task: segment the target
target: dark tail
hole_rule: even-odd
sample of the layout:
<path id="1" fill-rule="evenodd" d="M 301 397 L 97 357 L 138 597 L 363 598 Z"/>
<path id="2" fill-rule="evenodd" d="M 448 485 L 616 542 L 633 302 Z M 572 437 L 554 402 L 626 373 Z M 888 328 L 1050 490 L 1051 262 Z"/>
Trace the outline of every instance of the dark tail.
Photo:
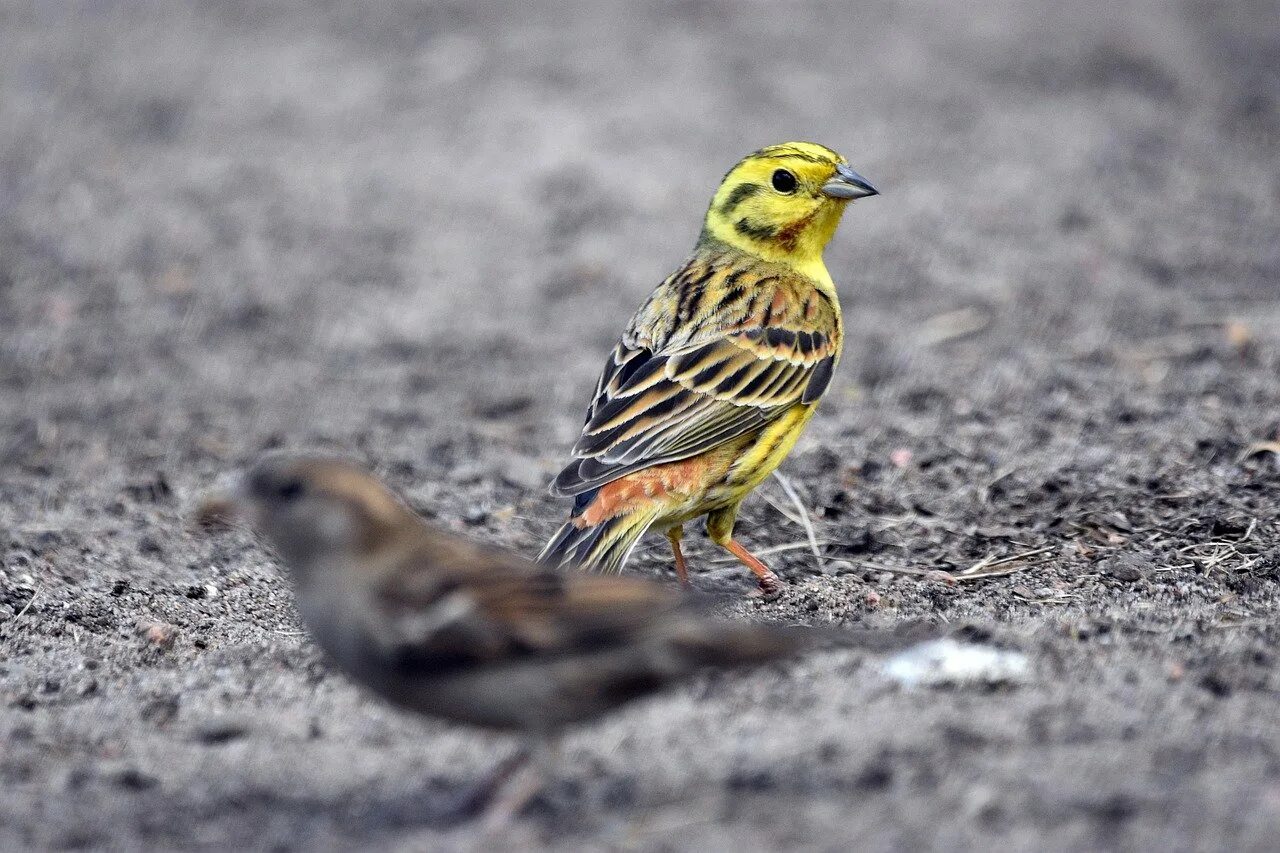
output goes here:
<path id="1" fill-rule="evenodd" d="M 938 636 L 939 630 L 925 622 L 907 622 L 888 628 L 789 625 L 735 621 L 692 622 L 675 631 L 671 639 L 672 646 L 685 660 L 698 666 L 728 667 L 757 665 L 816 649 L 854 649 L 872 653 L 892 652 Z"/>
<path id="2" fill-rule="evenodd" d="M 597 571 L 617 572 L 621 569 L 635 544 L 654 520 L 655 514 L 630 514 L 616 516 L 593 526 L 577 526 L 572 519 L 561 527 L 544 548 L 537 558 L 538 562 L 556 568 L 573 567 Z"/>

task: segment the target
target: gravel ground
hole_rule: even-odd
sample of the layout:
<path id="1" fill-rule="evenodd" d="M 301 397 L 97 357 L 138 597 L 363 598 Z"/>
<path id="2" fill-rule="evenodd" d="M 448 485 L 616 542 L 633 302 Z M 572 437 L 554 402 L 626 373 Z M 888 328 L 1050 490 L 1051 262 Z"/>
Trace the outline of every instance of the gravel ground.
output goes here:
<path id="1" fill-rule="evenodd" d="M 455 801 L 512 748 L 511 741 L 397 715 L 328 671 L 300 631 L 287 588 L 247 536 L 197 537 L 184 521 L 191 498 L 218 474 L 276 446 L 341 449 L 367 460 L 440 524 L 532 553 L 568 510 L 542 488 L 566 457 L 602 356 L 637 303 L 690 246 L 715 182 L 739 155 L 765 144 L 804 137 L 838 148 L 885 193 L 852 208 L 827 255 L 846 307 L 848 346 L 830 396 L 785 470 L 812 516 L 824 559 L 809 554 L 778 482 L 746 504 L 741 531 L 792 583 L 776 603 L 747 598 L 748 577 L 696 535 L 688 540 L 699 586 L 729 593 L 731 616 L 893 627 L 922 620 L 1029 657 L 1033 675 L 1021 686 L 908 690 L 893 686 L 873 653 L 827 652 L 759 673 L 710 677 L 574 733 L 547 794 L 502 843 L 525 847 L 771 849 L 1267 849 L 1280 832 L 1280 464 L 1256 443 L 1280 439 L 1280 24 L 1273 2 L 975 2 L 548 4 L 290 3 L 3 0 L 0 4 L 0 561 L 0 847 L 466 847 L 480 842 Z M 629 570 L 670 577 L 663 543 L 649 542 Z"/>

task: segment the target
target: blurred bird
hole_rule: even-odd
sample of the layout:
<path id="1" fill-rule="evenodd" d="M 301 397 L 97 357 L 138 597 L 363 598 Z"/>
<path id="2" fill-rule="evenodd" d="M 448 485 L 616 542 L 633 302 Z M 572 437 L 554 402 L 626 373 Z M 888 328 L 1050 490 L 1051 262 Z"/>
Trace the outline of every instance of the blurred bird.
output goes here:
<path id="1" fill-rule="evenodd" d="M 551 485 L 552 494 L 577 497 L 570 517 L 537 558 L 548 565 L 619 571 L 640 536 L 650 528 L 664 532 L 670 542 L 679 579 L 687 585 L 687 568 L 680 546 L 683 524 L 706 514 L 708 534 L 754 572 L 764 593 L 775 594 L 782 587 L 778 576 L 732 537 L 739 504 L 789 454 L 830 380 L 842 347 L 841 311 L 835 287 L 821 256 L 850 200 L 878 194 L 837 152 L 813 143 L 795 142 L 767 147 L 746 157 L 727 174 L 712 200 L 692 256 L 654 291 L 632 319 L 607 360 L 570 463 Z"/>
<path id="2" fill-rule="evenodd" d="M 538 742 L 574 722 L 592 719 L 621 704 L 652 693 L 701 669 L 763 663 L 792 653 L 825 636 L 820 630 L 712 619 L 675 591 L 642 579 L 557 572 L 505 551 L 483 546 L 429 526 L 378 480 L 345 461 L 309 456 L 272 455 L 205 500 L 196 516 L 205 523 L 244 517 L 275 548 L 293 584 L 300 614 L 317 644 L 344 674 L 396 705 L 420 713 L 476 726 L 521 732 Z M 840 632 L 841 642 L 859 642 L 856 634 Z M 508 803 L 499 814 L 519 808 Z"/>

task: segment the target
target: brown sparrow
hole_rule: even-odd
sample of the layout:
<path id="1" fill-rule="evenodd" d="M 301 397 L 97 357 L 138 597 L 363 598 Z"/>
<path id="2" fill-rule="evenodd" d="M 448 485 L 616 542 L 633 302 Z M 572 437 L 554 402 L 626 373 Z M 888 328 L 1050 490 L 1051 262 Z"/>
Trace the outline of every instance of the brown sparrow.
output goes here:
<path id="1" fill-rule="evenodd" d="M 311 456 L 270 455 L 239 476 L 226 492 L 207 499 L 199 514 L 206 521 L 240 514 L 274 547 L 292 580 L 300 613 L 316 643 L 346 676 L 402 708 L 460 723 L 519 732 L 543 742 L 567 724 L 591 719 L 705 668 L 756 664 L 787 656 L 826 632 L 717 619 L 704 614 L 684 595 L 664 585 L 637 578 L 560 572 L 428 526 L 399 498 L 376 479 L 348 462 Z"/>

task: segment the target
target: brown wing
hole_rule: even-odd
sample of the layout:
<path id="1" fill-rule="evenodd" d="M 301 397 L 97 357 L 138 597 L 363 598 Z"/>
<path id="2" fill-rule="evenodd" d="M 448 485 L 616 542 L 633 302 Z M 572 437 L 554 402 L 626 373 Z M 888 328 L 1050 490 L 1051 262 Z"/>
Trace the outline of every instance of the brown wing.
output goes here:
<path id="1" fill-rule="evenodd" d="M 577 495 L 637 469 L 688 458 L 767 424 L 797 403 L 817 401 L 830 381 L 836 351 L 832 339 L 823 332 L 774 326 L 734 330 L 719 337 L 657 352 L 622 341 L 613 351 L 603 372 L 581 436 L 572 451 L 577 460 L 562 472 L 551 487 L 554 494 Z"/>
<path id="2" fill-rule="evenodd" d="M 477 546 L 486 555 L 482 569 L 473 572 L 465 562 L 447 566 L 440 560 L 454 557 L 450 549 L 420 548 L 406 558 L 400 570 L 390 574 L 379 595 L 385 612 L 393 615 L 384 631 L 382 647 L 401 667 L 424 675 L 460 666 L 513 661 L 523 657 L 553 657 L 632 643 L 637 633 L 684 607 L 679 594 L 639 579 L 581 574 L 563 574 L 541 568 L 511 554 Z M 455 538 L 435 532 L 440 542 L 452 546 Z"/>

